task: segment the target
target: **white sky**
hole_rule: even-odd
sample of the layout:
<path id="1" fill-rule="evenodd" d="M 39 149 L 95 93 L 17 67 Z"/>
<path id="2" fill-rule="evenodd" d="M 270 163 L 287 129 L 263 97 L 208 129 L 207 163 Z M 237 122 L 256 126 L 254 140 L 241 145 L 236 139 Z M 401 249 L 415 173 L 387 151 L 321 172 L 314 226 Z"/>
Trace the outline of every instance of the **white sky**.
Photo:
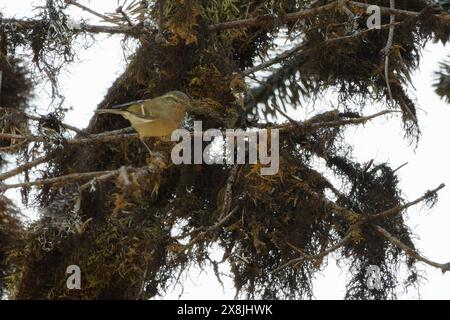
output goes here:
<path id="1" fill-rule="evenodd" d="M 373 159 L 378 162 L 388 161 L 395 168 L 408 161 L 408 165 L 399 171 L 400 185 L 406 198 L 412 200 L 422 195 L 424 191 L 437 187 L 442 181 L 449 186 L 439 193 L 439 204 L 431 210 L 414 207 L 408 211 L 407 222 L 417 236 L 416 245 L 426 257 L 441 263 L 450 262 L 450 173 L 450 153 L 447 141 L 450 131 L 450 105 L 445 103 L 434 93 L 431 85 L 434 79 L 433 72 L 438 69 L 438 63 L 443 60 L 450 54 L 450 50 L 438 44 L 430 44 L 426 48 L 420 70 L 413 77 L 417 100 L 420 107 L 419 118 L 423 135 L 416 150 L 404 140 L 400 120 L 377 120 L 363 127 L 347 129 L 348 141 L 354 145 L 354 154 L 361 163 Z M 98 36 L 96 45 L 79 53 L 81 62 L 70 66 L 66 73 L 61 79 L 67 104 L 74 107 L 74 111 L 69 112 L 65 121 L 80 128 L 85 127 L 92 116 L 94 108 L 102 99 L 107 90 L 123 69 L 124 65 L 119 36 Z M 198 270 L 193 270 L 186 278 L 182 299 L 231 299 L 235 296 L 231 280 L 225 281 L 225 288 L 221 287 L 210 270 L 200 275 Z M 314 291 L 317 299 L 343 299 L 345 292 L 347 269 L 340 270 L 331 258 L 327 267 L 318 274 L 314 282 Z M 415 289 L 398 295 L 402 299 L 450 299 L 450 272 L 444 275 L 439 270 L 420 264 L 419 266 L 429 280 L 420 287 L 420 297 Z M 32 3 L 40 3 L 35 0 L 0 0 L 0 11 L 7 17 L 14 16 L 18 17 L 29 16 Z M 115 10 L 116 0 L 92 1 L 80 1 L 101 12 Z M 45 110 L 48 100 L 45 91 L 37 92 L 36 105 Z M 181 289 L 176 288 L 173 292 L 169 292 L 164 298 L 177 299 Z M 81 11 L 75 7 L 72 11 L 75 19 L 80 16 Z M 298 119 L 303 119 L 305 114 L 298 112 L 291 115 Z M 12 191 L 6 194 L 17 199 L 17 193 Z M 372 113 L 369 107 L 365 113 Z M 322 101 L 328 105 L 331 101 Z"/>

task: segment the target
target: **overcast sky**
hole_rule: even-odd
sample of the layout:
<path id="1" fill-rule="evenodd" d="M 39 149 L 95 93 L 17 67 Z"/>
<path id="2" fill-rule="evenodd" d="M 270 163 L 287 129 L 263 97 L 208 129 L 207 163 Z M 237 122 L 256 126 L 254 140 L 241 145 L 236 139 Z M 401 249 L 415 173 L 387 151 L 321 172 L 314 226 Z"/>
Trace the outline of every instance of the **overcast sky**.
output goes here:
<path id="1" fill-rule="evenodd" d="M 416 245 L 425 256 L 438 262 L 450 262 L 450 152 L 448 144 L 450 129 L 450 105 L 442 101 L 433 91 L 434 71 L 438 70 L 438 63 L 443 60 L 450 54 L 450 50 L 439 44 L 429 44 L 424 51 L 424 55 L 420 69 L 413 77 L 417 100 L 420 107 L 419 118 L 423 135 L 416 150 L 404 139 L 400 119 L 380 119 L 357 129 L 351 128 L 347 130 L 347 136 L 354 149 L 354 154 L 361 163 L 373 159 L 378 162 L 388 161 L 394 168 L 408 162 L 406 166 L 399 171 L 400 185 L 406 199 L 412 200 L 442 183 L 449 186 L 439 193 L 439 203 L 432 211 L 420 206 L 408 210 L 407 223 L 419 238 L 415 239 Z M 82 128 L 86 126 L 96 106 L 102 99 L 108 88 L 125 67 L 119 37 L 97 36 L 98 42 L 91 48 L 80 52 L 80 62 L 70 66 L 61 79 L 63 90 L 67 104 L 75 109 L 68 113 L 65 122 Z M 231 280 L 225 281 L 225 289 L 221 287 L 210 270 L 199 275 L 198 270 L 193 270 L 186 278 L 182 299 L 233 299 L 234 293 Z M 318 274 L 314 283 L 315 295 L 317 299 L 343 299 L 345 292 L 347 270 L 338 268 L 333 260 L 329 259 L 328 267 Z M 420 297 L 416 290 L 398 294 L 400 299 L 450 299 L 450 272 L 444 275 L 438 270 L 419 263 L 428 280 L 420 288 Z M 31 15 L 31 3 L 40 3 L 35 0 L 0 0 L 0 11 L 7 17 L 13 16 L 20 17 Z M 104 0 L 100 1 L 78 1 L 102 12 L 112 12 L 116 6 L 117 0 Z M 47 110 L 49 98 L 44 90 L 36 91 L 37 99 L 33 102 L 42 110 Z M 164 298 L 178 298 L 180 287 L 167 294 Z M 82 14 L 80 10 L 75 8 L 71 10 L 75 19 L 88 16 Z M 301 112 L 291 112 L 292 116 L 301 121 L 306 115 Z M 11 191 L 6 194 L 18 201 L 17 192 Z M 323 101 L 324 105 L 329 105 L 334 101 Z"/>

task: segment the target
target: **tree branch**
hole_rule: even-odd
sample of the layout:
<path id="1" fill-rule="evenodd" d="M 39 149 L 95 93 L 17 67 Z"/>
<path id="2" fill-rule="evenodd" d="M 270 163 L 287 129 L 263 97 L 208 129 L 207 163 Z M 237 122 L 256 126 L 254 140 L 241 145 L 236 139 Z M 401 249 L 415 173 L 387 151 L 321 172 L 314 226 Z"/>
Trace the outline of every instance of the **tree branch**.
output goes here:
<path id="1" fill-rule="evenodd" d="M 113 142 L 119 140 L 129 140 L 138 139 L 139 137 L 137 133 L 121 133 L 107 134 L 103 133 L 103 134 L 92 135 L 88 137 L 84 138 L 77 138 L 64 141 L 69 145 L 78 145 L 96 143 L 100 143 Z M 8 134 L 0 133 L 0 139 L 5 139 L 26 140 L 32 142 L 48 142 L 49 138 L 44 136 L 28 135 L 24 135 Z"/>
<path id="2" fill-rule="evenodd" d="M 78 32 L 118 34 L 125 34 L 137 36 L 143 32 L 148 32 L 157 33 L 158 29 L 139 26 L 115 26 L 95 25 L 83 24 L 79 27 L 73 29 Z M 279 23 L 280 17 L 267 19 L 261 18 L 253 18 L 224 22 L 208 26 L 209 31 L 216 31 L 232 29 L 246 28 L 254 26 Z M 297 12 L 286 14 L 282 19 L 283 22 L 299 20 L 321 13 L 334 8 L 338 2 L 336 1 L 319 7 L 304 9 Z M 392 9 L 380 6 L 380 9 L 383 14 L 393 14 L 397 16 L 405 16 L 413 18 L 418 18 L 421 12 L 407 11 L 408 10 Z M 7 23 L 15 23 L 19 28 L 32 29 L 43 21 L 37 20 L 3 19 L 2 22 Z M 354 7 L 366 9 L 371 5 L 369 4 L 353 1 L 346 2 Z M 446 14 L 434 15 L 434 17 L 446 22 L 450 22 L 450 15 Z M 103 15 L 96 13 L 94 14 L 104 19 Z"/>
<path id="3" fill-rule="evenodd" d="M 381 13 L 387 15 L 404 16 L 412 18 L 416 18 L 420 16 L 420 12 L 411 11 L 399 9 L 394 9 L 387 7 L 379 6 Z M 347 4 L 358 8 L 367 9 L 371 4 L 364 3 L 355 1 L 347 1 Z M 441 14 L 437 14 L 433 16 L 437 19 L 440 19 L 445 21 L 446 22 L 450 22 L 450 15 L 446 14 L 442 15 Z"/>
<path id="4" fill-rule="evenodd" d="M 279 21 L 278 18 L 269 20 L 264 19 L 258 18 L 251 18 L 225 22 L 214 25 L 211 25 L 207 28 L 211 31 L 225 30 L 229 29 L 246 28 L 263 24 L 275 24 Z M 287 14 L 281 19 L 283 22 L 294 21 L 310 17 L 332 9 L 339 3 L 339 1 L 335 1 L 328 4 L 318 7 L 301 10 L 297 12 Z M 415 18 L 420 16 L 420 12 L 408 11 L 407 10 L 393 9 L 386 7 L 379 6 L 382 13 L 388 15 L 405 16 Z M 372 4 L 368 4 L 354 1 L 347 1 L 346 3 L 359 8 L 367 9 Z M 434 15 L 435 18 L 450 22 L 450 15 Z"/>

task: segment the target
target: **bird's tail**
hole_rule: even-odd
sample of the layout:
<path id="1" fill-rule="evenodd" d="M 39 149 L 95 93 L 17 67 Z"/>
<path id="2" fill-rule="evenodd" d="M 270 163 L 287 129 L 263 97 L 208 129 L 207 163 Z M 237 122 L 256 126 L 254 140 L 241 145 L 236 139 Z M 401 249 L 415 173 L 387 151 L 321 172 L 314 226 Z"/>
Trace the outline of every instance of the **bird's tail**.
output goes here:
<path id="1" fill-rule="evenodd" d="M 110 109 L 99 109 L 94 112 L 97 114 L 116 114 L 121 115 L 125 112 L 124 110 Z"/>
<path id="2" fill-rule="evenodd" d="M 123 109 L 135 104 L 139 104 L 147 101 L 149 100 L 135 100 L 137 101 L 133 101 L 117 105 L 111 106 L 112 109 Z"/>

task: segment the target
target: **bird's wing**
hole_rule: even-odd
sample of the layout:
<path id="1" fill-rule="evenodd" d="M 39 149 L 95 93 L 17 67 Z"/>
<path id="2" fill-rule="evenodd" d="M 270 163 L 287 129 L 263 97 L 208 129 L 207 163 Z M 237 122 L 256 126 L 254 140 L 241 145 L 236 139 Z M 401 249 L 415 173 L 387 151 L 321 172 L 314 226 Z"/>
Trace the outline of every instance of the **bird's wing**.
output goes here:
<path id="1" fill-rule="evenodd" d="M 142 123 L 151 123 L 156 121 L 158 119 L 154 118 L 156 119 L 142 119 Z"/>
<path id="2" fill-rule="evenodd" d="M 139 104 L 135 104 L 130 106 L 125 110 L 127 111 L 135 116 L 139 118 L 151 120 L 155 120 L 158 118 L 157 114 L 156 114 L 150 110 L 147 109 L 143 103 Z"/>

